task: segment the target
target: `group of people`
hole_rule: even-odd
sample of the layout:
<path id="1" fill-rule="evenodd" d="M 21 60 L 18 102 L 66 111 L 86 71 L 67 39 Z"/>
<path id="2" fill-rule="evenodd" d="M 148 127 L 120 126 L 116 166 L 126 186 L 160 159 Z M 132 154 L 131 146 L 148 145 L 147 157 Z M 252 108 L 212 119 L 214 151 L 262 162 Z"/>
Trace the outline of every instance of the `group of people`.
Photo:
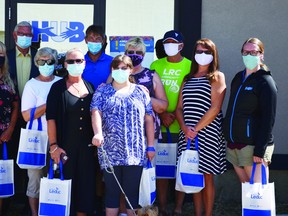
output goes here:
<path id="1" fill-rule="evenodd" d="M 20 128 L 30 121 L 31 109 L 36 108 L 32 127 L 38 128 L 36 119 L 41 118 L 43 130 L 47 131 L 49 140 L 49 155 L 56 165 L 60 162 L 62 153 L 69 157 L 64 166 L 64 178 L 72 180 L 71 203 L 70 214 L 80 216 L 92 214 L 98 201 L 105 196 L 105 211 L 107 216 L 116 216 L 122 211 L 130 216 L 134 215 L 133 210 L 138 209 L 139 187 L 143 167 L 147 160 L 153 160 L 158 141 L 167 142 L 169 130 L 173 142 L 178 142 L 178 158 L 186 148 L 188 139 L 192 140 L 192 148 L 194 148 L 194 138 L 198 136 L 199 172 L 204 173 L 205 185 L 203 190 L 192 195 L 196 216 L 200 216 L 204 212 L 206 216 L 212 216 L 215 194 L 214 176 L 226 172 L 226 159 L 232 164 L 241 182 L 249 181 L 253 162 L 257 163 L 257 167 L 264 163 L 267 170 L 270 163 L 274 147 L 272 131 L 275 119 L 277 87 L 264 61 L 264 45 L 258 38 L 250 38 L 245 41 L 241 49 L 244 65 L 243 70 L 236 74 L 231 84 L 230 96 L 225 118 L 221 111 L 226 89 L 224 72 L 219 71 L 219 58 L 216 46 L 210 39 L 204 38 L 197 41 L 190 60 L 181 55 L 184 44 L 184 37 L 180 32 L 173 30 L 167 32 L 157 45 L 163 49 L 158 60 L 154 61 L 149 68 L 142 67 L 142 62 L 147 48 L 140 37 L 131 38 L 125 45 L 125 53 L 113 58 L 105 53 L 106 36 L 101 26 L 92 25 L 87 28 L 85 39 L 88 49 L 86 54 L 76 47 L 66 52 L 64 65 L 68 73 L 62 77 L 54 76 L 58 58 L 56 50 L 46 47 L 35 50 L 30 46 L 33 33 L 31 25 L 25 21 L 17 24 L 13 33 L 16 46 L 12 51 L 6 51 L 5 45 L 0 41 L 0 144 L 7 141 L 10 156 L 15 157 L 13 153 L 19 142 Z M 45 175 L 45 170 L 28 169 L 27 194 L 32 215 L 38 215 L 40 179 Z M 159 215 L 167 216 L 168 179 L 157 179 L 157 190 Z M 175 190 L 175 208 L 172 215 L 181 215 L 185 194 Z M 126 204 L 121 190 L 111 172 L 111 168 L 129 200 Z M 260 169 L 256 169 L 255 180 L 260 181 Z M 0 215 L 2 207 L 0 198 Z"/>

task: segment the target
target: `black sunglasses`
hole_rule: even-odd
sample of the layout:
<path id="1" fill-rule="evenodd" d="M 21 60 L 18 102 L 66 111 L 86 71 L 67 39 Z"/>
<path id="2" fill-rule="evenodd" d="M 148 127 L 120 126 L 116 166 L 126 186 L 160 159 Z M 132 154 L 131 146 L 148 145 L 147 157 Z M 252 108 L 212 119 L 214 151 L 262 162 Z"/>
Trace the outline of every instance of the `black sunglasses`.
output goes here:
<path id="1" fill-rule="evenodd" d="M 49 59 L 47 60 L 38 60 L 35 62 L 39 65 L 37 66 L 44 66 L 46 62 L 48 66 L 49 65 L 54 65 L 55 64 L 55 60 Z"/>
<path id="2" fill-rule="evenodd" d="M 200 54 L 204 53 L 208 55 L 213 53 L 211 52 L 213 51 L 205 50 L 207 51 L 201 50 L 196 50 L 195 52 L 196 54 Z"/>
<path id="3" fill-rule="evenodd" d="M 74 64 L 76 61 L 76 64 L 80 64 L 83 63 L 84 59 L 68 59 L 64 61 L 68 64 Z"/>
<path id="4" fill-rule="evenodd" d="M 136 51 L 132 50 L 127 50 L 126 53 L 130 55 L 136 54 L 139 55 L 143 55 L 143 51 L 138 51 L 140 50 Z"/>

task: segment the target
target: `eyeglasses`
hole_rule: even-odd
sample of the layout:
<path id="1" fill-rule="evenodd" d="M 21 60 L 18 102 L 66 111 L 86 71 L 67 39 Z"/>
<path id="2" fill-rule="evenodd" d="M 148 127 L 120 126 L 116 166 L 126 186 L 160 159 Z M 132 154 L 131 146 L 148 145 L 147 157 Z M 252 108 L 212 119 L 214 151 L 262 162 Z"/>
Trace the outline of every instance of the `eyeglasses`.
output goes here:
<path id="1" fill-rule="evenodd" d="M 68 59 L 64 61 L 68 64 L 75 64 L 73 63 L 79 64 L 83 63 L 84 59 Z"/>
<path id="2" fill-rule="evenodd" d="M 251 55 L 252 56 L 257 56 L 259 52 L 260 54 L 261 52 L 257 50 L 248 51 L 244 50 L 243 50 L 242 53 L 243 56 Z"/>
<path id="3" fill-rule="evenodd" d="M 195 52 L 196 54 L 200 54 L 204 53 L 208 55 L 213 53 L 211 52 L 213 51 L 205 50 L 207 51 L 201 50 L 196 50 Z"/>
<path id="4" fill-rule="evenodd" d="M 51 65 L 55 64 L 55 60 L 49 59 L 47 60 L 37 60 L 36 63 L 40 66 L 44 66 L 46 62 L 48 64 L 46 65 Z"/>
<path id="5" fill-rule="evenodd" d="M 32 34 L 31 33 L 17 32 L 17 35 L 20 36 L 32 37 Z"/>
<path id="6" fill-rule="evenodd" d="M 127 50 L 126 53 L 130 55 L 136 54 L 139 55 L 143 55 L 143 51 Z"/>
<path id="7" fill-rule="evenodd" d="M 119 69 L 120 70 L 127 70 L 129 68 L 126 66 L 122 66 L 124 67 L 119 67 L 115 68 L 115 70 Z"/>

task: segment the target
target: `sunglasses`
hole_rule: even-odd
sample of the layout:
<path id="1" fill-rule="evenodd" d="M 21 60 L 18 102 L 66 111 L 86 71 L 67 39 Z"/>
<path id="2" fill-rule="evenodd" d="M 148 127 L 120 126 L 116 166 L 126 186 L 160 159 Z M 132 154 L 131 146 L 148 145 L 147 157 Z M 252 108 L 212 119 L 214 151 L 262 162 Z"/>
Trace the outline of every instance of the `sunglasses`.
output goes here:
<path id="1" fill-rule="evenodd" d="M 242 55 L 245 56 L 249 55 L 253 56 L 257 56 L 259 52 L 260 54 L 261 52 L 257 50 L 256 52 L 256 50 L 250 51 L 243 50 Z"/>
<path id="2" fill-rule="evenodd" d="M 207 51 L 201 50 L 196 50 L 195 52 L 196 54 L 200 54 L 204 53 L 208 55 L 213 53 L 211 52 L 213 51 L 205 50 Z"/>
<path id="3" fill-rule="evenodd" d="M 79 64 L 83 63 L 84 59 L 68 59 L 64 61 L 68 64 L 75 64 L 73 63 Z"/>
<path id="4" fill-rule="evenodd" d="M 131 50 L 127 50 L 126 53 L 131 55 L 135 54 L 139 55 L 143 55 L 143 51 L 137 51 Z"/>
<path id="5" fill-rule="evenodd" d="M 49 59 L 47 60 L 38 60 L 35 62 L 39 65 L 37 66 L 44 66 L 46 62 L 47 65 L 54 65 L 55 64 L 55 60 Z"/>

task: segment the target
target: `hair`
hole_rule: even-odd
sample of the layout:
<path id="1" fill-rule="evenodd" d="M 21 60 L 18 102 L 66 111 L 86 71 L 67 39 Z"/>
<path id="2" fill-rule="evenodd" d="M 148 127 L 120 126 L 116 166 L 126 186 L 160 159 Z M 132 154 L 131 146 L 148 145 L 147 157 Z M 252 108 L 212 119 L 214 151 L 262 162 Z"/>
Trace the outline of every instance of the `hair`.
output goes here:
<path id="1" fill-rule="evenodd" d="M 29 27 L 31 31 L 31 33 L 33 33 L 33 29 L 30 23 L 26 21 L 22 21 L 20 22 L 15 26 L 14 31 L 15 32 L 17 32 L 19 27 Z"/>
<path id="2" fill-rule="evenodd" d="M 126 52 L 130 46 L 134 48 L 140 48 L 144 55 L 145 55 L 146 51 L 146 47 L 144 42 L 142 38 L 138 37 L 134 37 L 130 39 L 126 42 L 125 47 Z"/>
<path id="3" fill-rule="evenodd" d="M 158 59 L 166 57 L 167 55 L 165 51 L 163 43 L 163 39 L 159 39 L 155 44 L 155 47 L 156 55 Z"/>
<path id="4" fill-rule="evenodd" d="M 111 63 L 111 70 L 114 69 L 115 69 L 121 64 L 119 63 L 124 63 L 125 65 L 131 69 L 133 69 L 133 65 L 132 61 L 130 57 L 124 54 L 122 55 L 118 55 L 115 57 L 113 59 Z M 131 83 L 135 83 L 135 78 L 134 80 L 133 76 L 129 76 L 129 80 Z"/>
<path id="5" fill-rule="evenodd" d="M 34 62 L 36 66 L 38 66 L 37 61 L 41 57 L 48 57 L 54 60 L 55 60 L 55 66 L 58 62 L 58 56 L 57 58 L 58 52 L 56 50 L 48 47 L 44 47 L 44 48 L 39 49 L 36 54 L 34 58 Z"/>
<path id="6" fill-rule="evenodd" d="M 246 40 L 243 44 L 241 50 L 241 54 L 243 51 L 244 46 L 248 43 L 251 43 L 257 45 L 259 49 L 260 53 L 264 55 L 264 45 L 262 41 L 260 39 L 256 38 L 250 38 Z M 266 64 L 265 64 L 261 61 L 260 65 L 261 67 L 262 68 L 267 71 L 269 70 Z"/>
<path id="7" fill-rule="evenodd" d="M 99 34 L 102 38 L 104 42 L 106 39 L 106 35 L 105 35 L 103 26 L 97 25 L 90 25 L 86 30 L 85 34 L 87 35 L 84 37 L 87 37 L 90 33 Z"/>
<path id="8" fill-rule="evenodd" d="M 4 84 L 5 84 L 11 87 L 13 93 L 17 92 L 15 91 L 15 87 L 13 82 L 10 76 L 9 70 L 8 61 L 6 50 L 6 48 L 5 44 L 0 41 L 0 50 L 4 53 L 5 59 L 3 66 L 0 69 L 0 78 Z"/>
<path id="9" fill-rule="evenodd" d="M 189 74 L 185 76 L 184 81 L 186 81 L 193 77 L 198 72 L 199 66 L 195 59 L 195 55 L 197 48 L 198 44 L 199 45 L 207 49 L 212 52 L 213 60 L 210 64 L 208 70 L 207 78 L 210 82 L 211 84 L 214 80 L 215 76 L 215 72 L 219 70 L 219 61 L 218 52 L 215 44 L 211 40 L 206 38 L 203 38 L 195 42 L 196 43 L 193 52 L 192 58 L 191 58 L 193 63 L 192 63 Z"/>
<path id="10" fill-rule="evenodd" d="M 82 53 L 84 59 L 84 55 L 82 50 L 78 48 L 73 48 L 71 49 L 66 52 L 65 59 L 66 60 L 68 55 L 69 55 L 74 52 L 78 52 Z"/>
<path id="11" fill-rule="evenodd" d="M 146 206 L 142 208 L 137 211 L 137 216 L 158 216 L 158 208 L 157 206 L 149 205 L 150 206 Z"/>

